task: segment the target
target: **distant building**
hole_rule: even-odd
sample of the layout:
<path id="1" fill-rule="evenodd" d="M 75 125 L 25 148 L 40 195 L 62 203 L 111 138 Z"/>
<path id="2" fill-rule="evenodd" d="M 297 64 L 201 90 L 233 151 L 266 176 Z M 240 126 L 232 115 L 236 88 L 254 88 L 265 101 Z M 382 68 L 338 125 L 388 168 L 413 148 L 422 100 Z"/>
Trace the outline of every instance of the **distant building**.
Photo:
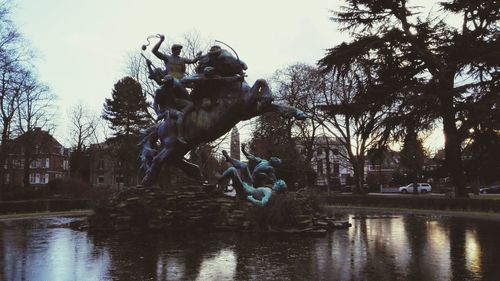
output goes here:
<path id="1" fill-rule="evenodd" d="M 24 186 L 25 166 L 25 162 L 29 160 L 29 185 L 35 187 L 42 187 L 47 185 L 49 181 L 68 176 L 69 172 L 69 150 L 65 148 L 48 132 L 44 131 L 37 127 L 32 131 L 26 133 L 13 140 L 10 146 L 11 153 L 7 154 L 5 182 L 10 185 L 17 186 Z"/>
<path id="2" fill-rule="evenodd" d="M 336 137 L 319 136 L 314 139 L 313 148 L 313 154 L 310 165 L 315 174 L 315 181 L 314 185 L 321 188 L 336 188 L 347 184 L 348 179 L 352 174 L 349 162 L 345 158 L 340 155 L 345 149 L 341 142 Z M 298 145 L 299 152 L 303 153 L 304 149 L 301 145 Z"/>
<path id="3" fill-rule="evenodd" d="M 94 144 L 89 147 L 90 157 L 90 184 L 95 187 L 110 187 L 117 188 L 124 187 L 127 175 L 130 182 L 129 185 L 136 185 L 138 182 L 138 175 L 135 171 L 133 175 L 128 175 L 124 165 L 109 153 L 109 144 L 105 141 L 104 143 Z"/>
<path id="4" fill-rule="evenodd" d="M 365 176 L 367 180 L 369 185 L 377 185 L 371 188 L 378 188 L 380 187 L 385 188 L 390 187 L 392 182 L 395 171 L 400 170 L 400 153 L 396 151 L 385 151 L 380 155 L 380 159 L 367 159 L 365 166 Z M 371 178 L 371 180 L 367 179 Z"/>
<path id="5" fill-rule="evenodd" d="M 319 136 L 315 138 L 314 145 L 314 153 L 311 161 L 312 167 L 316 174 L 316 180 L 315 185 L 321 187 L 329 187 L 333 188 L 346 185 L 347 184 L 347 180 L 352 174 L 349 162 L 345 158 L 341 156 L 345 150 L 344 145 L 335 137 Z"/>
<path id="6" fill-rule="evenodd" d="M 236 126 L 232 129 L 231 134 L 230 154 L 230 157 L 234 159 L 241 160 L 240 157 L 240 135 Z"/>

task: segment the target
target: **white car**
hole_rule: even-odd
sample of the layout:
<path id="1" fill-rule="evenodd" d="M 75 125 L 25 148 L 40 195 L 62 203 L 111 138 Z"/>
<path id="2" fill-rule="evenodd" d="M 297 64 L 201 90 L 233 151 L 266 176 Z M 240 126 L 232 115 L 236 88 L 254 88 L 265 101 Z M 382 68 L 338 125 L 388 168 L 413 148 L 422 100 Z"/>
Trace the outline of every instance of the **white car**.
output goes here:
<path id="1" fill-rule="evenodd" d="M 425 193 L 430 192 L 432 188 L 430 184 L 428 183 L 418 183 L 417 185 L 417 189 L 419 193 Z M 413 183 L 409 184 L 410 185 L 400 187 L 399 190 L 400 193 L 413 193 L 414 191 Z"/>

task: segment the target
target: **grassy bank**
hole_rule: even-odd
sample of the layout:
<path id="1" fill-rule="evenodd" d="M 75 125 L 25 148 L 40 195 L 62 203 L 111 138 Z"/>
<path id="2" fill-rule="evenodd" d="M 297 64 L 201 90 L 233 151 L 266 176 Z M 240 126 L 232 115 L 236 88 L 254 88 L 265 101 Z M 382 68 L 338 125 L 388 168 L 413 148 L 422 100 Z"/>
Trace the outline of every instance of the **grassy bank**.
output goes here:
<path id="1" fill-rule="evenodd" d="M 444 196 L 426 195 L 408 195 L 404 196 L 396 194 L 391 196 L 374 194 L 364 195 L 340 194 L 335 194 L 324 198 L 323 203 L 327 205 L 336 206 L 353 206 L 364 207 L 387 208 L 412 209 L 430 210 L 455 211 L 490 213 L 500 215 L 500 201 L 496 197 L 488 198 L 478 196 L 468 199 L 455 199 Z"/>
<path id="2" fill-rule="evenodd" d="M 473 212 L 469 211 L 451 211 L 435 210 L 413 209 L 395 208 L 373 207 L 350 206 L 330 205 L 326 205 L 321 207 L 325 212 L 336 214 L 344 214 L 348 213 L 361 214 L 359 213 L 368 214 L 388 214 L 392 215 L 396 214 L 413 215 L 420 215 L 432 217 L 438 216 L 457 217 L 495 221 L 500 222 L 500 215 L 497 213 Z"/>

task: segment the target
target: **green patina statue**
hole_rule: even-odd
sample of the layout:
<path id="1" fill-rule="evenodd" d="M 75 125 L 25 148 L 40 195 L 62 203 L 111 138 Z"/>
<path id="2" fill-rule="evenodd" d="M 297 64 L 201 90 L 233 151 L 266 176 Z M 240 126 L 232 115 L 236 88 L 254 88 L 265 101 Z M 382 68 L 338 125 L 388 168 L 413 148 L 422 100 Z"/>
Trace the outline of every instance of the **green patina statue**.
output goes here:
<path id="1" fill-rule="evenodd" d="M 218 182 L 220 183 L 226 180 L 231 179 L 237 194 L 238 198 L 248 201 L 256 205 L 262 206 L 267 204 L 271 196 L 275 192 L 283 192 L 287 186 L 285 181 L 276 178 L 273 165 L 277 165 L 281 164 L 281 160 L 276 157 L 272 157 L 270 161 L 265 160 L 255 156 L 247 152 L 244 145 L 242 145 L 242 150 L 248 160 L 254 164 L 254 168 L 251 173 L 248 164 L 233 158 L 232 159 L 224 149 L 222 152 L 226 161 L 230 163 L 233 167 L 227 168 L 222 175 L 218 176 Z M 272 183 L 272 188 L 263 185 Z M 254 186 L 259 186 L 258 188 L 254 188 Z"/>
<path id="2" fill-rule="evenodd" d="M 168 65 L 174 61 L 167 55 L 158 53 L 159 46 L 165 37 L 159 34 L 160 40 L 153 49 L 153 53 L 165 62 L 166 70 L 155 70 L 152 66 L 148 66 L 150 77 L 160 85 L 155 97 L 155 105 L 160 122 L 144 131 L 144 137 L 140 143 L 141 149 L 141 168 L 146 172 L 142 181 L 142 185 L 150 185 L 154 183 L 163 165 L 175 165 L 194 178 L 203 181 L 199 167 L 187 161 L 183 156 L 188 152 L 200 144 L 215 140 L 231 130 L 238 122 L 252 118 L 268 112 L 276 112 L 286 118 L 295 118 L 302 121 L 307 116 L 300 110 L 290 106 L 274 104 L 271 90 L 265 80 L 259 79 L 250 87 L 244 79 L 244 72 L 247 68 L 246 64 L 227 51 L 218 46 L 211 47 L 209 53 L 194 60 L 179 60 L 181 64 L 194 63 L 199 59 L 200 63 L 196 69 L 196 74 L 189 76 L 185 76 L 185 67 L 173 67 Z M 260 163 L 252 176 L 252 186 L 256 186 L 253 181 L 257 184 L 276 181 L 272 167 L 273 159 L 268 161 L 255 157 L 255 161 Z M 187 94 L 186 86 L 192 88 L 191 93 Z M 141 49 L 146 50 L 146 44 Z"/>

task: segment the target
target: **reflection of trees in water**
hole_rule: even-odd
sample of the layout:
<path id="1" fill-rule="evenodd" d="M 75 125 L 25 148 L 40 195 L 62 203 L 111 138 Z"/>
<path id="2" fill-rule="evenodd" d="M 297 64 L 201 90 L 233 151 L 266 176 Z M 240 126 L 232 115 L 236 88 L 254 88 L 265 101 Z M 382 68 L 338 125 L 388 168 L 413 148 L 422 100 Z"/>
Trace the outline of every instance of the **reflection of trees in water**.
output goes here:
<path id="1" fill-rule="evenodd" d="M 103 276 L 107 262 L 106 252 L 101 248 L 96 247 L 84 232 L 76 232 L 66 228 L 54 227 L 49 226 L 58 223 L 57 219 L 38 219 L 36 220 L 17 220 L 0 223 L 0 253 L 3 257 L 0 266 L 0 280 L 81 280 L 98 279 Z"/>
<path id="2" fill-rule="evenodd" d="M 450 249 L 451 265 L 451 271 L 452 277 L 456 280 L 468 280 L 467 275 L 465 264 L 465 228 L 463 222 L 459 221 L 460 222 L 451 223 L 449 227 L 450 231 L 449 236 Z"/>
<path id="3" fill-rule="evenodd" d="M 27 238 L 30 233 L 30 229 L 24 226 L 12 228 L 10 222 L 4 222 L 0 228 L 0 251 L 4 258 L 0 260 L 1 269 L 0 274 L 1 280 L 26 280 L 26 272 L 27 267 L 26 264 L 28 252 L 27 250 L 30 242 Z"/>
<path id="4" fill-rule="evenodd" d="M 498 280 L 500 269 L 497 265 L 500 254 L 497 244 L 500 231 L 498 224 L 484 223 L 462 219 L 431 219 L 427 217 L 405 216 L 398 218 L 375 218 L 358 216 L 358 219 L 350 219 L 354 226 L 347 230 L 339 230 L 322 237 L 275 234 L 207 233 L 175 233 L 97 236 L 64 228 L 48 228 L 48 220 L 0 222 L 0 233 L 0 280 L 100 280 L 105 279 L 130 280 L 257 280 L 267 276 L 272 276 L 279 280 L 450 280 Z"/>
<path id="5" fill-rule="evenodd" d="M 220 250 L 230 247 L 224 236 L 217 234 L 174 232 L 159 234 L 151 234 L 135 235 L 125 234 L 115 235 L 106 239 L 105 243 L 107 244 L 111 258 L 111 262 L 109 275 L 118 280 L 196 280 L 204 266 L 209 267 L 215 274 L 220 269 L 213 267 L 213 264 L 204 263 L 209 259 L 227 253 Z"/>
<path id="6" fill-rule="evenodd" d="M 487 221 L 480 226 L 473 230 L 476 235 L 477 244 L 481 251 L 480 256 L 477 257 L 481 260 L 478 262 L 481 266 L 480 272 L 484 280 L 490 279 L 493 280 L 495 279 L 500 280 L 500 266 L 498 266 L 500 263 L 500 247 L 498 246 L 500 234 L 500 227 L 492 227 L 491 223 Z"/>
<path id="7" fill-rule="evenodd" d="M 318 276 L 317 272 L 313 272 L 312 266 L 314 255 L 314 238 L 305 236 L 280 234 L 243 234 L 235 236 L 235 245 L 234 249 L 236 257 L 236 273 L 235 280 L 257 280 L 265 276 L 276 278 L 275 280 L 314 280 L 313 276 Z"/>

